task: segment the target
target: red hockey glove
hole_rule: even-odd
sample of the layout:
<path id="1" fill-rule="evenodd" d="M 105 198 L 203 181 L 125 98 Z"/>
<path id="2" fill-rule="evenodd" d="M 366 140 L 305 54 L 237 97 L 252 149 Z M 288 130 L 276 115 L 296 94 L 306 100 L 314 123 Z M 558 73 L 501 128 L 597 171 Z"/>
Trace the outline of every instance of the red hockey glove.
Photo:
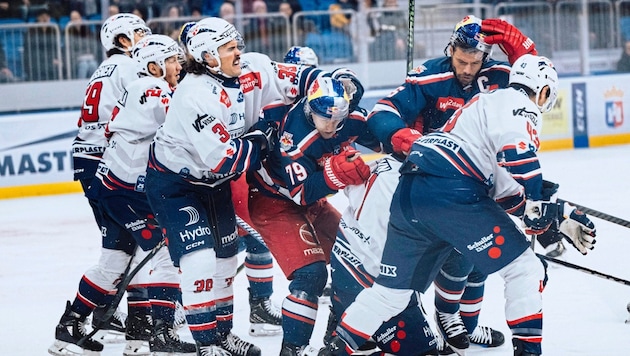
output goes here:
<path id="1" fill-rule="evenodd" d="M 401 153 L 407 156 L 412 146 L 415 141 L 423 135 L 420 131 L 410 128 L 403 128 L 394 133 L 391 138 L 392 148 L 395 153 Z"/>
<path id="2" fill-rule="evenodd" d="M 352 149 L 350 149 L 337 155 L 332 156 L 326 159 L 324 166 L 324 179 L 329 188 L 336 190 L 344 189 L 348 185 L 353 185 L 360 184 L 367 180 L 370 174 L 370 169 L 365 163 L 359 155 L 359 151 Z"/>
<path id="3" fill-rule="evenodd" d="M 530 38 L 525 35 L 513 25 L 503 20 L 494 18 L 495 19 L 487 19 L 482 21 L 481 31 L 485 33 L 484 41 L 489 44 L 497 44 L 508 57 L 509 64 L 513 64 L 518 58 L 524 54 L 528 54 L 537 55 L 537 51 L 534 43 Z"/>

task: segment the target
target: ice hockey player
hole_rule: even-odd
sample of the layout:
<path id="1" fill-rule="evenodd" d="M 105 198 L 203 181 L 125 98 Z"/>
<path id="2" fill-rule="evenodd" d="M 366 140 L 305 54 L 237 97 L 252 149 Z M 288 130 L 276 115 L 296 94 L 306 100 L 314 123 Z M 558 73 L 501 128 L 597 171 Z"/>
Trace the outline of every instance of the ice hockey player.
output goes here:
<path id="1" fill-rule="evenodd" d="M 260 170 L 247 173 L 251 188 L 249 207 L 254 226 L 260 233 L 285 275 L 290 280 L 289 295 L 283 300 L 283 331 L 282 356 L 301 355 L 307 349 L 316 319 L 319 298 L 328 278 L 327 264 L 339 219 L 339 212 L 327 201 L 326 196 L 334 193 L 348 185 L 363 183 L 369 174 L 369 169 L 352 145 L 357 142 L 368 148 L 380 149 L 380 145 L 367 131 L 364 110 L 350 111 L 350 104 L 341 81 L 329 78 L 318 78 L 311 86 L 307 96 L 292 106 L 270 104 L 264 108 L 264 120 L 276 123 L 279 128 L 277 142 Z"/>
<path id="2" fill-rule="evenodd" d="M 456 248 L 484 274 L 498 272 L 505 282 L 505 317 L 511 330 L 515 356 L 542 355 L 542 285 L 544 277 L 544 267 L 533 251 L 524 233 L 506 212 L 520 217 L 527 233 L 541 234 L 557 221 L 561 235 L 584 254 L 594 247 L 595 225 L 574 207 L 547 194 L 543 188 L 543 179 L 536 153 L 540 146 L 539 133 L 542 127 L 542 113 L 550 110 L 557 98 L 558 78 L 552 63 L 547 58 L 526 54 L 516 60 L 511 70 L 508 88 L 477 95 L 453 115 L 439 131 L 422 136 L 411 146 L 408 157 L 401 168 L 401 177 L 392 200 L 386 243 L 381 261 L 380 272 L 373 286 L 360 292 L 354 303 L 347 308 L 329 345 L 320 355 L 348 355 L 366 340 L 381 324 L 404 309 L 415 291 L 423 292 L 429 287 L 452 248 Z M 472 225 L 477 233 L 469 234 Z"/>
<path id="3" fill-rule="evenodd" d="M 516 28 L 503 20 L 493 19 L 482 20 L 470 14 L 456 24 L 445 51 L 445 56 L 429 60 L 409 73 L 404 83 L 375 105 L 368 120 L 368 125 L 383 144 L 386 151 L 402 154 L 408 151 L 412 142 L 424 133 L 431 132 L 441 127 L 456 109 L 460 108 L 476 94 L 507 86 L 510 67 L 508 63 L 490 59 L 492 44 L 497 42 L 506 53 L 511 63 L 524 53 L 536 53 L 535 44 Z M 503 333 L 489 327 L 477 325 L 483 297 L 485 277 L 454 250 L 452 255 L 447 261 L 436 278 L 435 315 L 440 331 L 452 347 L 463 350 L 473 343 L 488 347 L 500 346 L 504 341 Z"/>
<path id="4" fill-rule="evenodd" d="M 84 192 L 87 192 L 95 176 L 96 170 L 107 144 L 104 131 L 118 100 L 130 82 L 138 78 L 136 63 L 131 57 L 131 48 L 142 38 L 151 32 L 142 19 L 132 14 L 123 13 L 109 17 L 102 25 L 100 34 L 101 42 L 106 51 L 107 57 L 100 65 L 89 80 L 79 122 L 79 132 L 72 144 L 74 179 L 80 182 Z M 66 310 L 56 330 L 56 341 L 49 349 L 49 353 L 58 354 L 69 344 L 74 344 L 86 334 L 83 325 L 88 315 L 94 310 L 93 324 L 99 319 L 102 309 L 109 304 L 109 300 L 99 301 L 103 303 L 94 305 L 86 295 L 95 290 L 93 280 L 103 273 L 102 267 L 100 263 L 84 275 L 79 284 L 79 292 L 74 302 L 66 306 Z M 139 288 L 129 288 L 127 297 L 129 318 L 123 313 L 117 311 L 109 324 L 103 328 L 125 335 L 130 349 L 135 348 L 136 341 L 148 341 L 150 336 L 149 311 L 146 290 Z M 102 225 L 102 218 L 97 202 L 88 198 L 99 230 Z M 102 350 L 102 344 L 90 338 L 82 345 L 86 350 L 97 351 Z M 109 255 L 109 243 L 102 239 L 103 256 Z"/>

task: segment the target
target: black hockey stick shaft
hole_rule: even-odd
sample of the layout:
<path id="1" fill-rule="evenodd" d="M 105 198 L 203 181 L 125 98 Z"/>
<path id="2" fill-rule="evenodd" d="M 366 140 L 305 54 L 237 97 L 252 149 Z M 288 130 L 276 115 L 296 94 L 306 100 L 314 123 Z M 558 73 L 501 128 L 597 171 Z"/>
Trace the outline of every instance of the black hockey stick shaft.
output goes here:
<path id="1" fill-rule="evenodd" d="M 409 0 L 408 19 L 408 25 L 407 48 L 407 72 L 406 74 L 410 72 L 413 68 L 414 44 L 414 38 L 415 16 L 415 0 Z"/>
<path id="2" fill-rule="evenodd" d="M 92 331 L 80 339 L 76 344 L 81 347 L 84 342 L 92 337 L 101 329 L 109 323 L 117 308 L 125 292 L 127 287 L 133 278 L 157 253 L 166 243 L 166 239 L 162 239 L 134 268 L 130 270 L 132 256 L 125 272 L 123 275 L 123 279 L 117 284 L 117 291 L 104 313 L 100 321 L 95 324 Z"/>
<path id="3" fill-rule="evenodd" d="M 559 259 L 543 255 L 537 253 L 536 255 L 540 258 L 563 266 L 596 276 L 605 279 L 610 280 L 630 287 L 630 281 L 617 277 L 610 275 L 591 269 L 581 266 L 564 261 Z"/>
<path id="4" fill-rule="evenodd" d="M 600 211 L 578 204 L 562 199 L 558 199 L 568 203 L 574 206 L 579 210 L 588 215 L 610 222 L 619 225 L 630 228 L 630 221 L 622 219 Z"/>

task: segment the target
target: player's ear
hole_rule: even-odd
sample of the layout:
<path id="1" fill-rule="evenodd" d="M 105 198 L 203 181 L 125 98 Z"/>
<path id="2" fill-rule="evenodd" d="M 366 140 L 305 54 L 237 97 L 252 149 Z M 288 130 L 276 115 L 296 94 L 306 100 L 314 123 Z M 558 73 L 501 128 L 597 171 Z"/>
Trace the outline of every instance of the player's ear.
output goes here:
<path id="1" fill-rule="evenodd" d="M 539 106 L 543 106 L 547 100 L 550 95 L 550 87 L 547 85 L 545 85 L 541 90 L 540 94 L 538 98 L 538 102 L 537 105 Z"/>

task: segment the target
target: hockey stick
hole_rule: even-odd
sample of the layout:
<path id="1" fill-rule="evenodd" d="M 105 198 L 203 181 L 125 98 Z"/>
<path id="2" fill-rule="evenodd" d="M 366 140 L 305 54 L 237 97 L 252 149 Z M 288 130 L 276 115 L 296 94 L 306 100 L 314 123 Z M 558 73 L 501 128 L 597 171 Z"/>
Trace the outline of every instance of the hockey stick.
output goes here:
<path id="1" fill-rule="evenodd" d="M 239 226 L 258 241 L 266 247 L 267 247 L 260 233 L 251 226 L 241 218 L 237 215 L 236 216 L 236 221 Z"/>
<path id="2" fill-rule="evenodd" d="M 588 215 L 619 225 L 630 228 L 630 221 L 619 218 L 605 213 L 600 211 L 583 206 L 563 199 L 558 199 L 576 207 L 579 210 Z"/>
<path id="3" fill-rule="evenodd" d="M 77 342 L 77 346 L 82 347 L 83 343 L 93 336 L 108 323 L 109 323 L 117 308 L 125 292 L 127 287 L 135 275 L 148 263 L 151 258 L 155 256 L 160 249 L 166 244 L 166 240 L 162 239 L 134 268 L 130 270 L 132 257 L 123 275 L 123 279 L 116 285 L 117 291 L 104 313 L 101 319 L 93 326 L 93 330 L 84 336 Z"/>
<path id="4" fill-rule="evenodd" d="M 606 274 L 581 266 L 574 264 L 555 258 L 536 253 L 538 257 L 551 262 L 573 269 L 599 277 L 604 279 L 611 280 L 615 282 L 630 286 L 630 281 L 621 278 Z"/>
<path id="5" fill-rule="evenodd" d="M 407 73 L 409 73 L 413 68 L 414 37 L 415 15 L 415 0 L 409 0 L 408 26 L 407 47 Z"/>

